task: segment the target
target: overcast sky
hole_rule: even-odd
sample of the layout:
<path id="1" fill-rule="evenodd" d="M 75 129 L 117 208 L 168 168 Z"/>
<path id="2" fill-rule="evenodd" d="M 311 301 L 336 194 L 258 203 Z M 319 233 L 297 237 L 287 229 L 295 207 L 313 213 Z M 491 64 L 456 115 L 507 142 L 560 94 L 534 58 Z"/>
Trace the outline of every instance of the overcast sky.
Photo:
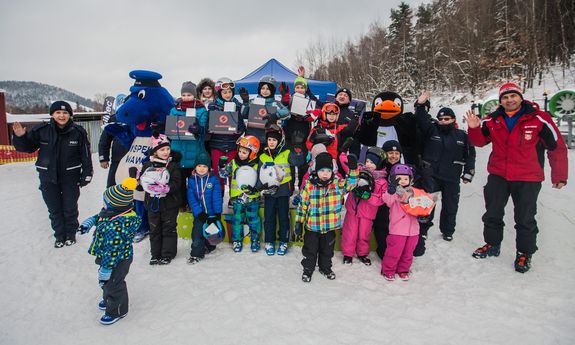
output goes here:
<path id="1" fill-rule="evenodd" d="M 163 74 L 161 84 L 175 96 L 179 95 L 181 83 L 186 80 L 197 82 L 203 77 L 217 78 L 225 76 L 235 79 L 241 78 L 273 57 L 295 71 L 297 55 L 320 37 L 328 41 L 355 39 L 368 30 L 370 23 L 378 21 L 388 26 L 390 9 L 398 6 L 400 0 L 371 1 L 363 0 L 304 1 L 296 0 L 285 1 L 219 0 L 214 1 L 152 0 L 126 1 L 119 0 L 78 1 L 62 1 L 0 0 L 0 80 L 19 80 L 36 81 L 60 87 L 92 99 L 96 93 L 116 94 L 120 92 L 126 93 L 134 81 L 127 76 L 132 69 L 149 69 Z M 403 0 L 415 7 L 427 0 Z"/>

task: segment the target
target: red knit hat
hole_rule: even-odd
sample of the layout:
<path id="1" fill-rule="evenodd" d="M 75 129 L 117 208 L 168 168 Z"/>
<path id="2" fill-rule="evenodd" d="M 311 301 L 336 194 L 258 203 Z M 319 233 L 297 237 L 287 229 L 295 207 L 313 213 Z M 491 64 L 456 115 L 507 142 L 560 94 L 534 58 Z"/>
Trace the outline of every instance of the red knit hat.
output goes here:
<path id="1" fill-rule="evenodd" d="M 499 90 L 499 101 L 501 101 L 502 96 L 509 93 L 517 93 L 523 100 L 522 90 L 518 85 L 512 82 L 509 82 L 502 85 Z"/>

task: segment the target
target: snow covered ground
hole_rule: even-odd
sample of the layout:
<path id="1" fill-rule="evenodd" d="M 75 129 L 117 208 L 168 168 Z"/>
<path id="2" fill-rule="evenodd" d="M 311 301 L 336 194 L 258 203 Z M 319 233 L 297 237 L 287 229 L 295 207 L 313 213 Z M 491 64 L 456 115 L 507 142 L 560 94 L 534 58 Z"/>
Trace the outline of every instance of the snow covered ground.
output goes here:
<path id="1" fill-rule="evenodd" d="M 478 149 L 477 174 L 472 184 L 462 186 L 457 229 L 451 244 L 442 240 L 437 227 L 431 228 L 425 256 L 416 259 L 412 267 L 413 277 L 409 282 L 387 282 L 379 274 L 380 262 L 374 252 L 370 255 L 375 264 L 371 268 L 355 262 L 350 266 L 343 266 L 341 253 L 337 251 L 333 261 L 337 279 L 331 282 L 316 272 L 310 284 L 301 283 L 301 250 L 293 247 L 285 257 L 267 257 L 264 252 L 234 254 L 228 244 L 221 245 L 200 264 L 193 266 L 186 264 L 191 241 L 179 239 L 178 257 L 168 266 L 149 267 L 149 241 L 135 244 L 135 257 L 127 280 L 130 297 L 130 312 L 126 318 L 111 326 L 102 326 L 97 322 L 102 313 L 96 308 L 102 294 L 97 282 L 97 268 L 87 251 L 92 235 L 79 236 L 76 246 L 55 249 L 47 212 L 38 189 L 38 179 L 32 162 L 0 166 L 0 204 L 2 228 L 0 232 L 0 306 L 0 344 L 370 344 L 573 344 L 575 337 L 575 218 L 573 180 L 563 190 L 552 190 L 550 180 L 544 182 L 538 202 L 539 250 L 534 256 L 532 270 L 524 275 L 513 270 L 515 251 L 512 203 L 507 206 L 505 236 L 500 257 L 478 260 L 471 257 L 472 250 L 483 244 L 481 216 L 484 211 L 482 190 L 487 178 L 486 168 L 489 148 Z M 95 179 L 82 192 L 80 203 L 80 220 L 99 211 L 107 172 L 101 169 L 94 155 Z M 432 99 L 434 116 L 441 102 L 449 103 L 449 97 Z M 460 119 L 469 104 L 453 106 Z M 575 151 L 571 150 L 569 168 L 574 171 Z M 531 90 L 534 96 L 543 90 Z"/>
<path id="2" fill-rule="evenodd" d="M 483 243 L 481 217 L 483 211 L 482 188 L 486 180 L 485 168 L 489 149 L 479 149 L 477 166 L 478 173 L 473 184 L 462 187 L 460 211 L 454 242 L 443 242 L 436 227 L 430 231 L 427 254 L 414 262 L 412 281 L 387 282 L 379 275 L 380 263 L 372 252 L 373 267 L 356 263 L 343 267 L 341 253 L 337 252 L 333 261 L 337 279 L 331 282 L 317 273 L 310 284 L 301 283 L 300 249 L 291 250 L 285 257 L 267 257 L 264 252 L 235 254 L 227 244 L 221 246 L 198 265 L 190 266 L 186 262 L 191 241 L 180 239 L 178 256 L 169 266 L 149 267 L 149 241 L 135 244 L 135 259 L 127 279 L 130 295 L 130 312 L 126 318 L 111 326 L 102 326 L 97 322 L 102 313 L 96 308 L 101 295 L 97 282 L 97 268 L 87 251 L 92 235 L 79 236 L 76 246 L 55 249 L 46 209 L 38 189 L 37 175 L 31 162 L 0 166 L 0 208 L 2 212 L 0 302 L 2 313 L 0 317 L 0 344 L 359 344 L 572 344 L 575 337 L 575 276 L 572 269 L 575 256 L 575 195 L 570 185 L 559 191 L 551 189 L 549 180 L 544 183 L 539 200 L 538 218 L 540 227 L 539 250 L 534 256 L 532 270 L 524 275 L 513 270 L 515 248 L 513 224 L 510 204 L 506 216 L 506 233 L 500 257 L 480 260 L 471 257 L 472 251 Z M 101 205 L 101 192 L 105 182 L 105 171 L 98 168 L 93 182 L 83 190 L 80 202 L 81 219 L 97 212 Z M 570 171 L 574 169 L 575 151 L 570 151 Z"/>

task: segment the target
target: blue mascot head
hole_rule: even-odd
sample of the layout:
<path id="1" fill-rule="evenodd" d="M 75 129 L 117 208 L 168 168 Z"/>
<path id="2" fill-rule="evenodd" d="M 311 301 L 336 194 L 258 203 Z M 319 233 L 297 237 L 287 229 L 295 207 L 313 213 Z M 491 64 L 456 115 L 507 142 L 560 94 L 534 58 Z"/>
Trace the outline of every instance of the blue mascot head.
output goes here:
<path id="1" fill-rule="evenodd" d="M 130 89 L 130 93 L 116 113 L 117 126 L 106 127 L 106 130 L 122 142 L 128 148 L 135 137 L 150 137 L 154 129 L 163 131 L 166 118 L 174 104 L 174 99 L 166 89 L 160 85 L 159 81 L 162 77 L 161 74 L 152 71 L 138 70 L 134 70 L 129 73 L 130 77 L 135 80 L 134 85 Z"/>

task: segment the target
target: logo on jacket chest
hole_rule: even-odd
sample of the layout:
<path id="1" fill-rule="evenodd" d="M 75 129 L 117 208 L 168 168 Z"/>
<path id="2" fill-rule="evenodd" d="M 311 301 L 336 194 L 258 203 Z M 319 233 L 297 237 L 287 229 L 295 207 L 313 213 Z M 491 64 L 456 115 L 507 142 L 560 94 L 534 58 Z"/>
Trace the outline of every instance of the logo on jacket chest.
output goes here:
<path id="1" fill-rule="evenodd" d="M 524 133 L 524 139 L 527 140 L 531 140 L 533 135 L 533 131 L 531 130 L 526 130 Z"/>
<path id="2" fill-rule="evenodd" d="M 210 182 L 206 184 L 206 188 L 208 189 L 212 189 L 213 188 L 213 184 Z"/>
<path id="3" fill-rule="evenodd" d="M 76 146 L 80 143 L 78 141 L 70 140 L 69 142 L 69 146 Z"/>

